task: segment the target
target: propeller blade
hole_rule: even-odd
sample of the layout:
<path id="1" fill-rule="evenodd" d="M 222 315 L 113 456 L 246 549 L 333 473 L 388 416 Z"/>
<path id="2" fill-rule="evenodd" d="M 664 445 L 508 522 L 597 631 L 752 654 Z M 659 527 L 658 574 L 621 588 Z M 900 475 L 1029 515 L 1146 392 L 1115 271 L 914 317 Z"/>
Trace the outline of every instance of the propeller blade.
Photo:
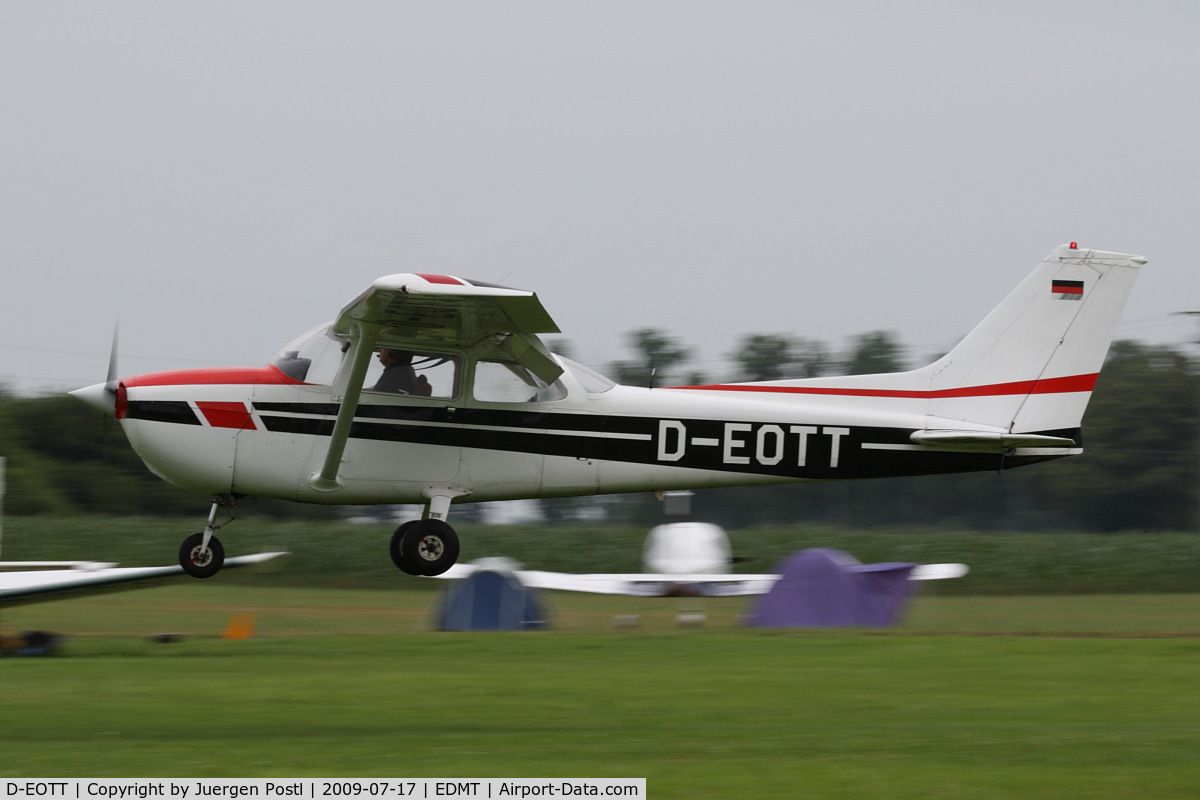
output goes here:
<path id="1" fill-rule="evenodd" d="M 118 380 L 117 364 L 118 342 L 118 326 L 114 324 L 114 329 L 111 346 L 105 389 L 106 394 L 111 396 L 111 405 L 115 408 Z"/>

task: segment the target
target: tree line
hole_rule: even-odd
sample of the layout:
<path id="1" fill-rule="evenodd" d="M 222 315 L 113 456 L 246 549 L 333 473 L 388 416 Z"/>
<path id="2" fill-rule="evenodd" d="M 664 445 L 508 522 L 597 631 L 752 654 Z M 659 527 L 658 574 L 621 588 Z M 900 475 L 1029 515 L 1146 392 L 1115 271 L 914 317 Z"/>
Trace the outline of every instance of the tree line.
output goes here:
<path id="1" fill-rule="evenodd" d="M 1084 419 L 1085 453 L 1081 456 L 1004 472 L 697 491 L 693 499 L 692 516 L 735 528 L 810 521 L 859 528 L 928 526 L 977 530 L 1063 530 L 1067 531 L 1200 530 L 1200 376 L 1188 354 L 1174 346 L 1122 341 L 1113 344 Z M 207 501 L 150 475 L 114 421 L 69 397 L 22 398 L 0 394 L 0 455 L 7 458 L 6 514 L 23 515 L 62 513 L 128 515 L 203 516 Z M 877 331 L 853 337 L 841 352 L 820 341 L 782 335 L 744 336 L 731 356 L 734 374 L 714 377 L 688 369 L 690 350 L 665 331 L 644 328 L 627 335 L 633 357 L 611 364 L 608 373 L 622 383 L 658 386 L 905 370 L 904 348 L 893 333 Z M 648 494 L 601 498 L 571 498 L 543 501 L 542 509 L 549 524 L 594 519 L 597 508 L 614 521 L 654 524 L 663 520 L 662 506 Z M 249 507 L 271 516 L 328 517 L 334 508 L 258 500 Z"/>

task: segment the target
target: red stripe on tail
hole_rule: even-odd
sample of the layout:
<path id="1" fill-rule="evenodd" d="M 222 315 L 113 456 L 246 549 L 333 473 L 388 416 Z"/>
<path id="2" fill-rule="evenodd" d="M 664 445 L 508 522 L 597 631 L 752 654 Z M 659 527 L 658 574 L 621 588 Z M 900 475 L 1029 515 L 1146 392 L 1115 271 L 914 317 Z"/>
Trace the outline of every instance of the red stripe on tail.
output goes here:
<path id="1" fill-rule="evenodd" d="M 672 387 L 682 389 L 692 389 L 790 394 L 928 399 L 1036 394 L 1048 394 L 1092 391 L 1098 376 L 1093 374 L 979 386 L 964 387 L 936 390 L 905 390 L 827 387 L 779 386 L 744 384 L 722 384 Z"/>

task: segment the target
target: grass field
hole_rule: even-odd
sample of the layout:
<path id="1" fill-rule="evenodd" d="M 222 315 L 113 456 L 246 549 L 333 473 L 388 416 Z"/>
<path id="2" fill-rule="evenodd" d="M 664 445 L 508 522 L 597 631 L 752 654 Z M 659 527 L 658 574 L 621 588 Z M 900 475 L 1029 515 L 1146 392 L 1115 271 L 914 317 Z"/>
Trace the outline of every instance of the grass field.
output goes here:
<path id="1" fill-rule="evenodd" d="M 10 609 L 4 627 L 56 629 L 73 635 L 58 658 L 0 660 L 0 775 L 7 777 L 127 777 L 132 776 L 647 777 L 650 797 L 1022 797 L 1197 797 L 1200 782 L 1200 595 L 1026 597 L 919 597 L 902 627 L 886 631 L 811 632 L 749 631 L 737 624 L 746 602 L 735 598 L 688 601 L 555 594 L 547 599 L 556 625 L 552 631 L 511 634 L 457 634 L 429 631 L 434 592 L 262 588 L 228 583 L 181 585 Z M 217 638 L 232 614 L 254 614 L 259 636 L 241 642 Z M 706 613 L 702 627 L 679 627 L 675 615 L 682 609 Z M 156 644 L 144 636 L 166 631 L 188 634 L 176 644 Z M 613 616 L 639 616 L 637 627 L 613 627 Z"/>
<path id="2" fill-rule="evenodd" d="M 740 626 L 746 599 L 673 600 L 554 594 L 545 597 L 554 623 L 550 631 L 513 634 L 454 634 L 429 630 L 441 583 L 399 576 L 385 555 L 384 526 L 243 521 L 225 537 L 232 555 L 280 545 L 293 552 L 272 573 L 224 574 L 206 581 L 0 610 L 0 630 L 52 630 L 69 636 L 56 658 L 0 658 L 0 777 L 646 777 L 651 798 L 925 798 L 1195 798 L 1200 789 L 1200 537 L 1185 535 L 1066 536 L 929 532 L 908 534 L 786 529 L 730 533 L 743 570 L 759 571 L 800 546 L 835 546 L 868 560 L 966 560 L 971 577 L 927 586 L 901 626 L 885 631 L 752 631 Z M 5 522 L 4 558 L 94 558 L 133 564 L 167 563 L 190 522 L 35 518 Z M 543 530 L 464 529 L 464 558 L 505 553 L 542 569 L 636 570 L 644 530 L 612 528 Z M 230 642 L 219 637 L 233 615 L 252 615 L 257 636 Z M 678 625 L 680 611 L 705 614 L 701 626 Z M 160 632 L 183 635 L 172 645 L 153 641 Z"/>
<path id="3" fill-rule="evenodd" d="M 766 572 L 791 553 L 807 547 L 833 547 L 849 552 L 862 561 L 966 562 L 972 571 L 965 579 L 944 583 L 938 591 L 957 595 L 1200 592 L 1200 535 L 1190 533 L 1060 534 L 924 530 L 858 531 L 807 525 L 729 531 L 737 572 Z M 282 548 L 291 552 L 285 564 L 272 574 L 230 579 L 250 585 L 388 589 L 420 586 L 421 580 L 401 577 L 386 554 L 392 526 L 328 521 L 282 522 L 246 517 L 219 531 L 229 556 Z M 182 538 L 202 528 L 202 512 L 193 519 L 62 517 L 6 518 L 2 553 L 5 559 L 84 559 L 120 562 L 127 566 L 173 563 Z M 553 527 L 461 525 L 462 560 L 501 555 L 517 559 L 533 569 L 579 572 L 638 572 L 647 528 L 627 525 L 580 525 Z"/>

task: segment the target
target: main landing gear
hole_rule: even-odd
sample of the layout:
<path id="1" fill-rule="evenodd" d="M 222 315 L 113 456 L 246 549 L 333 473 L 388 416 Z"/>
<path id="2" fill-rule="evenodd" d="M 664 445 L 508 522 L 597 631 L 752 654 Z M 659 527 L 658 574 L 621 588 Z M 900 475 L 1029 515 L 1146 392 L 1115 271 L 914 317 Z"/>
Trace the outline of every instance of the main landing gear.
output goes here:
<path id="1" fill-rule="evenodd" d="M 411 575 L 434 576 L 442 574 L 456 563 L 460 550 L 459 539 L 454 529 L 441 519 L 428 518 L 406 522 L 397 528 L 391 539 L 389 550 L 393 561 L 403 572 Z"/>
<path id="2" fill-rule="evenodd" d="M 179 563 L 185 572 L 195 578 L 208 578 L 217 573 L 224 563 L 224 550 L 220 541 L 213 535 L 214 531 L 233 521 L 234 517 L 231 509 L 229 520 L 221 525 L 216 525 L 215 520 L 218 507 L 225 505 L 232 509 L 232 500 L 223 498 L 214 498 L 204 531 L 190 536 L 185 539 L 179 551 Z"/>
<path id="3" fill-rule="evenodd" d="M 392 536 L 389 549 L 392 560 L 400 570 L 408 574 L 433 577 L 442 574 L 455 564 L 461 551 L 457 534 L 445 520 L 453 498 L 466 493 L 460 490 L 445 490 L 441 491 L 427 491 L 425 495 L 429 500 L 423 519 L 408 521 L 398 527 Z"/>

